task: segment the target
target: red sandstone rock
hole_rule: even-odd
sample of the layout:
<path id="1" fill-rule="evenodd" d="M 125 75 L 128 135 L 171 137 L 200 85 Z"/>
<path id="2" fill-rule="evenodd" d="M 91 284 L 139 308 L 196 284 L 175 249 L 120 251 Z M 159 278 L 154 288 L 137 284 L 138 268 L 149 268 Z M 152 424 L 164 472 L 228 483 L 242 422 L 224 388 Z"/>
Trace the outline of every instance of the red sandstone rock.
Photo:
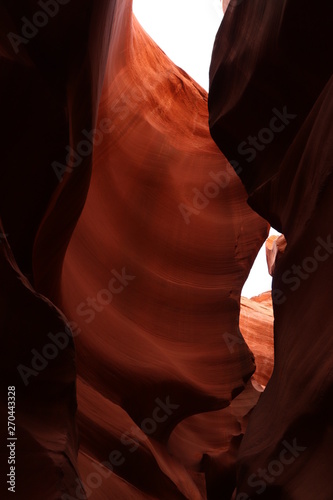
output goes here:
<path id="1" fill-rule="evenodd" d="M 92 175 L 86 203 L 69 245 L 64 264 L 60 293 L 54 299 L 70 319 L 77 321 L 82 331 L 76 342 L 79 374 L 86 384 L 78 388 L 79 401 L 83 401 L 89 386 L 96 394 L 92 404 L 97 405 L 98 398 L 110 401 L 110 409 L 103 408 L 109 425 L 103 423 L 95 431 L 92 418 L 86 423 L 86 406 L 79 409 L 78 421 L 84 447 L 89 455 L 105 462 L 112 448 L 121 449 L 126 461 L 114 471 L 144 492 L 159 498 L 204 498 L 207 480 L 216 495 L 223 494 L 223 482 L 213 479 L 234 467 L 237 446 L 230 455 L 228 469 L 222 456 L 227 454 L 234 432 L 240 442 L 244 430 L 233 415 L 229 416 L 230 430 L 215 425 L 211 438 L 202 434 L 202 426 L 211 427 L 209 414 L 218 415 L 244 387 L 254 370 L 252 355 L 244 341 L 230 351 L 225 334 L 238 335 L 239 293 L 254 257 L 267 233 L 267 226 L 247 208 L 242 186 L 211 140 L 208 129 L 207 95 L 191 78 L 175 67 L 146 35 L 135 20 L 129 25 L 129 13 L 120 9 L 115 14 L 119 32 L 111 39 L 110 52 L 96 127 L 109 118 L 115 127 L 94 150 Z M 88 313 L 87 297 L 96 297 L 123 268 L 131 278 L 120 293 L 113 293 L 112 301 L 99 312 Z M 175 407 L 168 418 L 155 424 L 149 420 L 147 438 L 140 430 L 154 414 L 158 399 L 164 401 L 168 398 Z M 121 434 L 131 431 L 140 434 L 140 444 L 135 453 L 128 453 L 128 445 L 121 444 Z M 215 449 L 222 458 L 214 459 L 214 474 L 207 464 L 215 434 Z M 114 405 L 127 417 L 128 423 L 122 417 L 122 431 L 115 431 L 117 412 Z M 193 449 L 189 452 L 185 437 L 187 432 L 192 435 Z M 257 399 L 252 396 L 243 413 L 247 415 Z M 224 179 L 223 187 L 216 188 L 216 176 Z M 123 53 L 123 59 L 114 61 L 114 53 Z M 192 417 L 203 424 L 192 428 Z M 171 454 L 166 446 L 170 436 L 170 450 L 178 450 Z M 100 493 L 97 489 L 93 494 L 97 500 Z M 200 193 L 208 193 L 207 202 Z M 138 463 L 143 465 L 138 475 Z"/>
<path id="2" fill-rule="evenodd" d="M 84 498 L 79 476 L 89 499 L 178 499 L 230 498 L 236 485 L 236 456 L 251 413 L 262 390 L 260 385 L 270 377 L 269 350 L 270 315 L 266 306 L 244 301 L 242 330 L 257 358 L 257 374 L 252 352 L 239 333 L 240 292 L 257 252 L 267 235 L 268 225 L 246 205 L 246 192 L 234 171 L 211 139 L 208 127 L 207 93 L 168 59 L 132 17 L 130 1 L 72 1 L 59 7 L 59 13 L 16 53 L 6 34 L 19 30 L 22 16 L 31 19 L 40 7 L 38 1 L 1 4 L 1 56 L 4 134 L 4 159 L 0 189 L 0 213 L 7 238 L 2 257 L 1 317 L 3 379 L 17 386 L 18 399 L 17 498 L 38 500 Z M 65 330 L 66 319 L 77 321 L 67 345 L 25 386 L 17 370 L 18 363 L 29 363 L 32 349 L 43 350 L 49 342 L 48 332 Z M 90 130 L 95 129 L 93 152 L 88 142 Z M 80 448 L 77 461 L 78 445 L 76 423 L 79 431 Z M 257 331 L 266 339 L 260 346 Z"/>
<path id="3" fill-rule="evenodd" d="M 331 449 L 333 444 L 332 424 L 333 362 L 333 343 L 331 331 L 331 288 L 333 269 L 331 238 L 332 180 L 332 45 L 331 28 L 328 21 L 332 16 L 332 3 L 322 0 L 314 18 L 313 6 L 297 0 L 270 2 L 255 0 L 241 2 L 236 8 L 227 10 L 216 40 L 212 61 L 209 104 L 211 132 L 215 140 L 228 159 L 238 162 L 238 173 L 249 194 L 249 204 L 274 227 L 284 234 L 288 243 L 284 253 L 269 262 L 271 269 L 275 263 L 273 283 L 274 323 L 274 370 L 265 390 L 251 416 L 238 456 L 238 484 L 236 498 L 252 498 L 284 500 L 311 500 L 316 497 L 325 500 L 333 498 Z"/>
<path id="4" fill-rule="evenodd" d="M 271 292 L 266 292 L 257 297 L 249 299 L 242 297 L 241 300 L 240 329 L 248 345 L 255 357 L 256 367 L 256 371 L 254 375 L 255 380 L 262 385 L 266 386 L 271 376 L 273 369 L 274 354 L 273 337 L 273 316 Z"/>
<path id="5" fill-rule="evenodd" d="M 279 256 L 279 254 L 284 254 L 287 244 L 285 237 L 282 235 L 279 236 L 273 235 L 267 239 L 265 244 L 267 264 L 270 275 L 273 276 L 277 259 Z"/>

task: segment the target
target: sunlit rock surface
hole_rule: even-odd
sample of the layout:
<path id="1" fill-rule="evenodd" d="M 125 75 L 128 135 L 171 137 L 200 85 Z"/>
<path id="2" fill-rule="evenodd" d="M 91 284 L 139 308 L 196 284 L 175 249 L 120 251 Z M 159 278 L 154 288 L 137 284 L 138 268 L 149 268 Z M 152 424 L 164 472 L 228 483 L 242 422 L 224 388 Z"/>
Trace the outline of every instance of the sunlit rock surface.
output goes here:
<path id="1" fill-rule="evenodd" d="M 256 371 L 253 378 L 261 385 L 266 386 L 272 373 L 274 356 L 273 337 L 273 314 L 271 292 L 267 292 L 250 299 L 243 297 L 241 299 L 240 329 L 243 334 L 244 338 L 255 357 L 256 367 Z"/>
<path id="2" fill-rule="evenodd" d="M 333 274 L 332 224 L 331 219 L 333 187 L 332 174 L 332 32 L 329 20 L 333 15 L 331 2 L 322 1 L 314 11 L 313 5 L 294 0 L 271 2 L 256 0 L 240 2 L 235 8 L 228 8 L 216 39 L 212 60 L 209 104 L 211 133 L 224 154 L 238 166 L 238 173 L 248 192 L 250 205 L 284 235 L 288 245 L 273 263 L 274 345 L 274 372 L 251 417 L 238 455 L 238 481 L 236 498 L 251 498 L 293 500 L 318 498 L 325 500 L 333 498 L 331 449 L 333 444 L 332 420 L 333 356 L 331 289 Z"/>
<path id="3" fill-rule="evenodd" d="M 267 239 L 265 243 L 266 257 L 269 274 L 273 277 L 275 269 L 277 259 L 284 253 L 287 245 L 286 239 L 285 239 L 284 235 L 277 236 L 273 235 Z"/>

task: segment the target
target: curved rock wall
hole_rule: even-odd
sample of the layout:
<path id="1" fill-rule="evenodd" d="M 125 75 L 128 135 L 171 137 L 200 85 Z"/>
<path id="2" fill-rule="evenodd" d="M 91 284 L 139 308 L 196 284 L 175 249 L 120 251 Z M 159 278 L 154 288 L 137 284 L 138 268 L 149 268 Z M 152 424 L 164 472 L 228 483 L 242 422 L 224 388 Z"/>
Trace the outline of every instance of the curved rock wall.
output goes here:
<path id="1" fill-rule="evenodd" d="M 332 40 L 330 24 L 332 5 L 324 0 L 315 7 L 295 0 L 272 2 L 256 0 L 229 6 L 216 39 L 212 61 L 209 104 L 211 134 L 228 159 L 238 162 L 238 173 L 248 192 L 250 205 L 271 224 L 285 235 L 286 247 L 273 266 L 274 345 L 275 349 L 274 370 L 266 389 L 252 414 L 238 457 L 238 486 L 236 498 L 313 499 L 329 500 L 333 496 L 330 451 L 332 447 L 332 349 L 330 293 L 333 273 L 331 219 L 332 191 Z"/>

